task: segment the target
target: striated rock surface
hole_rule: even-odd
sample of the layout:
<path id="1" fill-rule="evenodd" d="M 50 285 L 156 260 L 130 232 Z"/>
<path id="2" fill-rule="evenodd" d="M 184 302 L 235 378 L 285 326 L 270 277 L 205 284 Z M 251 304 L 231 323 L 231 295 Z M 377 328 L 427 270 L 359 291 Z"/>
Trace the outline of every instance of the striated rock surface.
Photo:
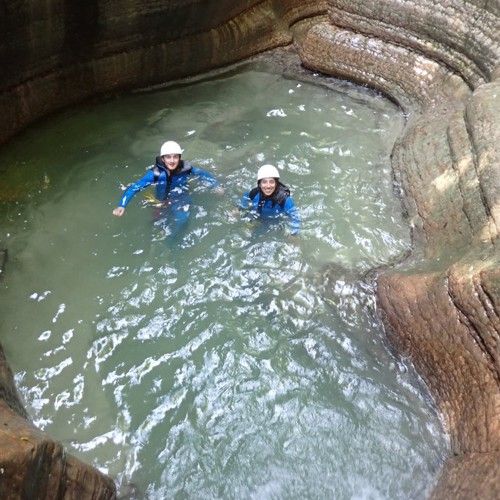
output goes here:
<path id="1" fill-rule="evenodd" d="M 431 499 L 456 499 L 460 498 L 469 499 L 479 499 L 498 498 L 498 478 L 500 474 L 500 452 L 484 454 L 480 453 L 473 453 L 463 456 L 449 459 L 445 465 L 442 477 L 446 479 L 439 482 L 432 495 Z M 472 478 L 472 481 L 466 480 Z"/>
<path id="2" fill-rule="evenodd" d="M 400 189 L 413 236 L 413 254 L 399 269 L 384 272 L 378 279 L 378 303 L 392 343 L 401 354 L 411 359 L 433 393 L 450 434 L 453 456 L 445 466 L 439 482 L 433 494 L 433 498 L 500 498 L 500 253 L 499 248 L 500 166 L 500 82 L 497 78 L 500 53 L 500 4 L 496 2 L 434 1 L 404 1 L 384 0 L 374 5 L 369 2 L 329 0 L 329 21 L 314 25 L 303 38 L 298 52 L 308 67 L 375 87 L 400 104 L 407 114 L 407 124 L 391 155 L 396 187 Z"/>
<path id="3" fill-rule="evenodd" d="M 129 2 L 94 0 L 85 3 L 60 0 L 41 1 L 27 0 L 22 2 L 4 2 L 0 9 L 0 113 L 3 117 L 0 127 L 0 144 L 5 141 L 28 124 L 52 111 L 102 93 L 152 85 L 199 73 L 238 61 L 268 49 L 293 42 L 289 26 L 297 20 L 326 11 L 326 2 L 315 0 L 248 0 L 232 1 L 170 0 L 162 2 L 141 1 Z"/>
<path id="4" fill-rule="evenodd" d="M 244 0 L 236 1 L 167 0 L 163 2 L 96 0 L 88 2 L 27 1 L 4 3 L 0 8 L 0 113 L 0 144 L 33 121 L 59 108 L 99 94 L 161 83 L 235 62 L 272 47 L 294 43 L 305 67 L 378 89 L 400 105 L 407 116 L 406 126 L 391 155 L 395 185 L 400 192 L 414 241 L 412 255 L 397 268 L 383 272 L 378 279 L 378 304 L 393 345 L 413 362 L 435 397 L 451 437 L 453 455 L 446 464 L 432 497 L 437 498 L 500 498 L 500 257 L 499 246 L 500 214 L 500 3 L 496 0 Z M 1 434 L 0 452 L 1 470 L 8 471 L 9 483 L 0 475 L 0 491 L 9 499 L 5 484 L 13 484 L 29 498 L 33 487 L 47 493 L 49 485 L 66 498 L 108 498 L 108 480 L 63 453 L 61 448 L 26 422 L 3 356 L 0 362 L 0 414 L 13 434 Z M 17 473 L 9 464 L 18 464 Z"/>
<path id="5" fill-rule="evenodd" d="M 116 498 L 116 489 L 112 480 L 95 469 L 65 452 L 61 444 L 57 442 L 31 424 L 17 394 L 11 371 L 6 362 L 3 351 L 0 346 L 0 498 L 7 500 L 30 499 L 100 499 L 104 500 Z"/>

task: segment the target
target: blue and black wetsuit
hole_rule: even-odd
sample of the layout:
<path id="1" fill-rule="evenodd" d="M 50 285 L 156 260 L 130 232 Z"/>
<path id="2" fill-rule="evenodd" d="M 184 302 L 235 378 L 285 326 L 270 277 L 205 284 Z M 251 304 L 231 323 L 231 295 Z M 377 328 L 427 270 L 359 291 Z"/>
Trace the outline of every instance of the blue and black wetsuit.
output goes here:
<path id="1" fill-rule="evenodd" d="M 297 235 L 300 230 L 300 217 L 298 211 L 287 187 L 278 181 L 278 185 L 272 196 L 266 197 L 258 186 L 244 194 L 240 202 L 240 207 L 244 209 L 250 209 L 254 211 L 264 218 L 274 218 L 283 213 L 289 218 L 289 226 L 291 234 Z"/>
<path id="2" fill-rule="evenodd" d="M 173 171 L 169 171 L 164 164 L 160 156 L 157 156 L 154 167 L 148 170 L 142 178 L 128 187 L 122 196 L 118 206 L 122 207 L 126 207 L 136 193 L 151 185 L 156 185 L 156 198 L 160 201 L 166 201 L 172 209 L 174 214 L 174 218 L 177 223 L 185 222 L 189 217 L 189 207 L 191 200 L 188 190 L 188 181 L 191 176 L 195 176 L 207 182 L 208 185 L 212 187 L 218 186 L 218 183 L 212 174 L 202 169 L 192 166 L 189 162 L 181 160 L 178 167 Z"/>

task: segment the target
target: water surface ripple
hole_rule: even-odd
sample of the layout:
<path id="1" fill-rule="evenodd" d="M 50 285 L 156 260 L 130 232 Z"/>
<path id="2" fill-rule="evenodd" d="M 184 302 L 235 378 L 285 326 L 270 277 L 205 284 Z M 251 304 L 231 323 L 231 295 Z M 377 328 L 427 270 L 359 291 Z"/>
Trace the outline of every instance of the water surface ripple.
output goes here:
<path id="1" fill-rule="evenodd" d="M 360 90 L 338 92 L 257 69 L 196 84 L 133 96 L 67 112 L 25 133 L 3 149 L 1 158 L 0 239 L 9 249 L 10 258 L 1 290 L 0 310 L 2 341 L 33 422 L 64 443 L 71 452 L 113 476 L 121 488 L 132 482 L 136 498 L 305 498 L 366 499 L 425 498 L 447 447 L 439 421 L 411 369 L 407 370 L 388 353 L 374 310 L 372 291 L 360 279 L 369 270 L 396 258 L 409 248 L 409 236 L 392 193 L 389 152 L 403 121 L 397 110 L 384 99 Z M 185 230 L 173 235 L 169 220 L 158 218 L 146 195 L 138 194 L 121 220 L 110 215 L 124 185 L 140 176 L 152 161 L 162 141 L 171 138 L 179 140 L 193 164 L 211 170 L 226 188 L 223 196 L 216 196 L 205 186 L 194 181 L 191 221 Z M 300 209 L 303 223 L 300 238 L 290 238 L 285 223 L 265 224 L 234 210 L 241 193 L 254 185 L 257 168 L 263 163 L 277 164 Z"/>

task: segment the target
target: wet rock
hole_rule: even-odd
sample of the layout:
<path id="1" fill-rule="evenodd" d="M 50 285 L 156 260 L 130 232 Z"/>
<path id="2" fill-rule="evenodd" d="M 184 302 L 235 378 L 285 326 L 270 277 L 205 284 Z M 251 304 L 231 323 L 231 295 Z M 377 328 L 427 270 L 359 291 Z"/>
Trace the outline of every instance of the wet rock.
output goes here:
<path id="1" fill-rule="evenodd" d="M 29 418 L 20 400 L 14 381 L 13 375 L 5 356 L 4 352 L 0 344 L 0 401 L 5 403 L 15 412 L 19 415 L 25 418 Z"/>
<path id="2" fill-rule="evenodd" d="M 271 0 L 222 0 L 209 2 L 197 0 L 153 2 L 141 1 L 120 5 L 102 1 L 92 2 L 88 6 L 56 0 L 46 5 L 32 0 L 18 4 L 5 4 L 0 17 L 0 50 L 3 54 L 0 78 L 0 109 L 3 119 L 0 124 L 0 143 L 4 142 L 33 121 L 53 111 L 99 94 L 150 86 L 197 74 L 239 61 L 262 51 L 292 43 L 291 25 L 298 20 L 325 12 L 326 4 L 313 0 L 289 0 L 278 2 Z"/>
<path id="3" fill-rule="evenodd" d="M 65 452 L 61 444 L 55 441 L 32 425 L 20 400 L 14 384 L 12 373 L 5 359 L 3 351 L 0 346 L 0 499 L 29 499 L 40 498 L 63 499 L 71 498 L 78 499 L 116 499 L 116 491 L 114 483 L 110 478 Z"/>
<path id="4" fill-rule="evenodd" d="M 435 397 L 451 436 L 453 452 L 459 454 L 494 451 L 500 448 L 500 421 L 498 417 L 498 346 L 498 305 L 490 301 L 491 281 L 499 281 L 500 276 L 497 270 L 490 268 L 466 272 L 461 266 L 457 265 L 445 272 L 399 273 L 388 273 L 380 278 L 378 284 L 378 302 L 384 313 L 390 339 L 400 353 L 412 359 L 418 372 L 423 376 Z"/>
<path id="5" fill-rule="evenodd" d="M 498 478 L 500 475 L 500 451 L 488 453 L 472 453 L 464 456 L 454 457 L 448 460 L 440 480 L 434 490 L 431 496 L 431 500 L 436 500 L 445 498 L 454 499 L 460 498 L 477 499 L 500 498 L 500 491 Z M 463 480 L 471 477 L 475 479 L 473 481 Z"/>
<path id="6" fill-rule="evenodd" d="M 0 481 L 0 498 L 5 499 L 20 499 L 49 498 L 53 499 L 78 498 L 114 499 L 116 496 L 114 483 L 110 479 L 93 468 L 66 454 L 61 444 L 54 441 L 33 426 L 25 419 L 8 407 L 5 402 L 0 401 Z"/>

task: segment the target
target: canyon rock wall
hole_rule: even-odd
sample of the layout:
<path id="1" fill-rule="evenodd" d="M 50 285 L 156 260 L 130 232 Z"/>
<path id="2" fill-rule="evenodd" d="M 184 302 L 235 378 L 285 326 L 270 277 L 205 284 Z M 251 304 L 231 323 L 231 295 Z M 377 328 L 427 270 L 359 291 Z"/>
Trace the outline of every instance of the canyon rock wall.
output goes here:
<path id="1" fill-rule="evenodd" d="M 292 37 L 289 26 L 296 20 L 326 11 L 326 2 L 314 0 L 241 0 L 236 2 L 231 0 L 207 1 L 196 0 L 140 1 L 94 0 L 85 3 L 62 0 L 25 0 L 13 2 L 4 2 L 0 8 L 0 112 L 3 118 L 0 127 L 0 143 L 4 142 L 33 121 L 55 110 L 100 94 L 153 85 L 195 74 L 241 60 L 267 49 L 291 43 Z"/>
<path id="2" fill-rule="evenodd" d="M 433 494 L 434 498 L 500 498 L 500 257 L 498 237 L 500 226 L 500 39 L 500 3 L 496 0 L 379 0 L 373 3 L 360 0 L 248 0 L 136 2 L 93 0 L 86 3 L 51 0 L 6 2 L 0 7 L 0 111 L 3 117 L 0 127 L 0 144 L 37 119 L 60 108 L 100 94 L 157 84 L 236 62 L 267 49 L 294 43 L 305 67 L 376 88 L 403 107 L 408 121 L 391 155 L 394 177 L 413 236 L 413 255 L 399 267 L 382 273 L 378 280 L 378 304 L 393 345 L 413 363 L 432 391 L 451 437 L 453 457 L 448 460 Z M 24 429 L 20 421 L 16 450 L 32 458 L 18 461 L 33 471 L 33 458 L 49 465 L 36 469 L 41 485 L 49 468 L 72 488 L 59 488 L 62 497 L 107 498 L 109 483 L 99 475 L 87 482 L 91 469 L 65 461 L 63 452 L 38 431 Z M 19 420 L 25 415 L 7 373 L 3 386 L 7 426 L 12 411 Z M 96 486 L 99 495 L 74 493 L 88 484 Z M 32 447 L 35 433 L 40 444 Z"/>
<path id="3" fill-rule="evenodd" d="M 305 66 L 377 88 L 397 102 L 407 113 L 407 125 L 392 153 L 393 172 L 412 231 L 414 253 L 400 268 L 385 272 L 378 279 L 378 302 L 390 339 L 400 354 L 411 359 L 431 390 L 440 409 L 451 438 L 453 457 L 447 463 L 433 494 L 434 498 L 500 498 L 500 273 L 499 231 L 500 227 L 500 85 L 498 65 L 500 54 L 500 4 L 496 2 L 432 1 L 381 1 L 374 5 L 368 2 L 329 0 L 329 21 L 315 25 L 305 36 L 299 50 Z"/>

